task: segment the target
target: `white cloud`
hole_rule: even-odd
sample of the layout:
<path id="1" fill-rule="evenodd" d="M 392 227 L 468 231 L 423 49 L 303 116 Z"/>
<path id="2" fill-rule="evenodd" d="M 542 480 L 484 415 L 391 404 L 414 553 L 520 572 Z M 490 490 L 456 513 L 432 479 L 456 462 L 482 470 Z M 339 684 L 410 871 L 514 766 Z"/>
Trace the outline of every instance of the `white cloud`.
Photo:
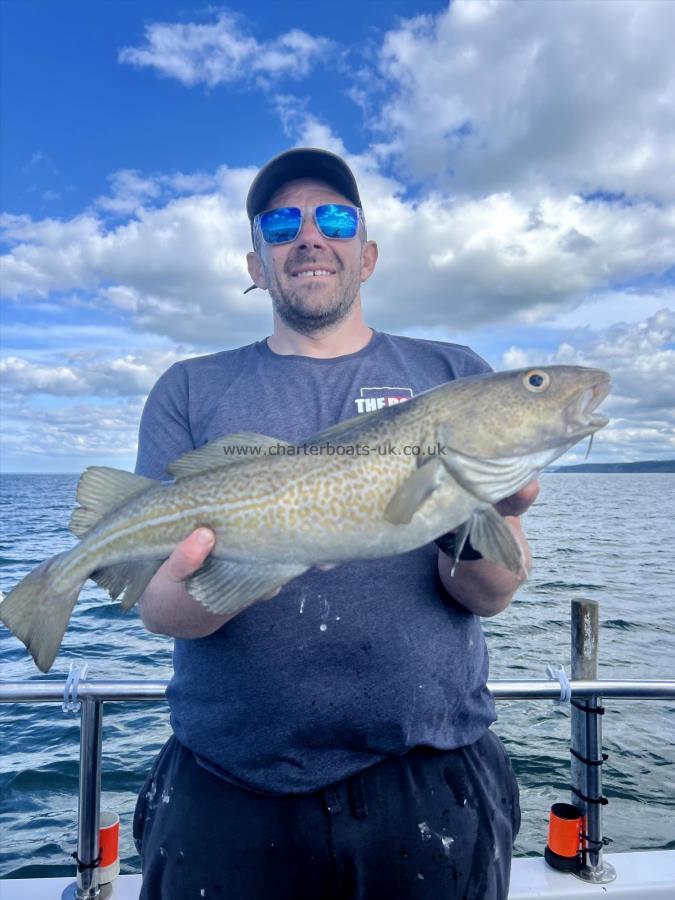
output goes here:
<path id="1" fill-rule="evenodd" d="M 544 320 L 553 313 L 578 305 L 587 293 L 598 291 L 613 281 L 624 281 L 667 270 L 675 257 L 675 209 L 663 209 L 647 205 L 613 209 L 602 203 L 585 203 L 573 196 L 530 205 L 524 198 L 505 193 L 478 199 L 430 196 L 413 205 L 395 197 L 384 197 L 367 211 L 371 234 L 381 245 L 381 266 L 371 288 L 377 295 L 377 306 L 387 317 L 387 325 L 401 328 L 416 323 L 433 327 L 445 323 L 457 327 L 517 320 L 531 323 Z M 415 297 L 414 307 L 409 300 L 412 291 Z"/>
<path id="2" fill-rule="evenodd" d="M 39 150 L 33 153 L 27 163 L 20 170 L 25 174 L 33 174 L 35 169 L 51 174 L 56 175 L 60 172 L 53 161 L 45 154 Z"/>
<path id="3" fill-rule="evenodd" d="M 116 214 L 126 215 L 135 213 L 146 202 L 156 199 L 161 193 L 160 185 L 153 178 L 144 178 L 135 170 L 121 169 L 109 176 L 112 189 L 112 196 L 99 197 L 96 204 L 102 210 Z"/>
<path id="4" fill-rule="evenodd" d="M 146 396 L 159 376 L 172 364 L 185 355 L 174 351 L 146 351 L 131 353 L 122 356 L 103 358 L 99 352 L 84 351 L 66 355 L 65 359 L 46 361 L 33 361 L 15 356 L 8 356 L 0 361 L 0 373 L 4 395 L 12 397 L 40 394 L 69 397 L 86 395 L 104 397 Z"/>
<path id="5" fill-rule="evenodd" d="M 77 471 L 92 460 L 110 459 L 111 464 L 131 468 L 135 457 L 138 428 L 142 407 L 141 400 L 135 399 L 126 402 L 120 401 L 111 406 L 100 403 L 84 404 L 80 403 L 54 408 L 23 401 L 3 404 L 3 465 L 19 470 L 46 471 L 67 468 Z"/>
<path id="6" fill-rule="evenodd" d="M 334 46 L 332 41 L 322 37 L 314 37 L 299 29 L 293 29 L 270 40 L 260 41 L 244 32 L 241 18 L 226 12 L 219 12 L 215 24 L 179 23 L 154 23 L 146 27 L 146 44 L 141 47 L 126 47 L 119 52 L 119 61 L 139 67 L 152 67 L 162 75 L 176 79 L 188 87 L 203 83 L 210 87 L 222 84 L 255 82 L 259 86 L 269 84 L 283 76 L 295 79 L 305 77 L 322 54 Z"/>
<path id="7" fill-rule="evenodd" d="M 178 341 L 217 342 L 230 333 L 232 342 L 259 329 L 261 322 L 270 319 L 265 295 L 242 296 L 250 281 L 245 265 L 245 255 L 250 246 L 249 226 L 244 209 L 245 191 L 252 177 L 250 169 L 219 173 L 220 192 L 172 199 L 160 208 L 141 207 L 136 210 L 136 218 L 110 227 L 93 210 L 73 220 L 32 220 L 25 216 L 2 216 L 6 239 L 13 247 L 3 261 L 3 286 L 6 297 L 25 302 L 59 292 L 78 290 L 95 294 L 101 307 L 109 305 L 133 311 L 137 328 L 166 336 Z"/>
<path id="8" fill-rule="evenodd" d="M 622 2 L 532 2 L 455 0 L 445 12 L 409 19 L 386 35 L 378 62 L 383 94 L 369 97 L 370 118 L 407 175 L 462 193 L 536 190 L 541 186 L 564 193 L 596 190 L 675 199 L 675 120 L 670 112 L 675 106 L 675 80 L 672 61 L 672 35 L 675 30 L 675 4 L 653 0 L 626 0 Z M 371 71 L 363 70 L 362 85 L 367 95 Z M 364 103 L 364 92 L 357 92 L 357 99 Z"/>
<path id="9" fill-rule="evenodd" d="M 657 287 L 652 289 L 629 286 L 622 289 L 607 290 L 585 296 L 579 306 L 573 309 L 567 308 L 552 312 L 551 316 L 539 323 L 541 327 L 554 329 L 591 328 L 596 331 L 606 328 L 609 322 L 637 323 L 653 315 L 663 308 L 675 309 L 675 288 Z"/>
<path id="10" fill-rule="evenodd" d="M 588 203 L 573 195 L 530 202 L 506 192 L 479 198 L 451 198 L 436 192 L 416 202 L 402 198 L 402 185 L 384 175 L 375 152 L 352 156 L 324 123 L 308 117 L 303 124 L 302 141 L 343 153 L 358 175 L 371 237 L 379 241 L 381 252 L 377 272 L 364 290 L 369 313 L 379 327 L 397 330 L 413 327 L 470 327 L 508 320 L 534 323 L 578 305 L 586 295 L 600 293 L 608 283 L 662 273 L 675 259 L 675 208 L 641 204 L 616 208 L 600 201 Z M 244 260 L 251 241 L 243 202 L 254 170 L 221 168 L 213 175 L 198 173 L 199 184 L 216 183 L 217 191 L 177 197 L 170 193 L 175 176 L 148 178 L 129 172 L 115 181 L 124 193 L 117 197 L 118 209 L 134 207 L 135 218 L 110 225 L 94 210 L 67 221 L 6 215 L 1 219 L 12 250 L 4 259 L 4 290 L 9 298 L 47 298 L 52 292 L 79 291 L 95 293 L 98 305 L 128 310 L 140 329 L 183 341 L 230 345 L 255 337 L 270 326 L 269 299 L 263 292 L 242 296 L 249 282 Z"/>
<path id="11" fill-rule="evenodd" d="M 219 172 L 212 174 L 201 172 L 187 174 L 179 172 L 168 175 L 159 174 L 151 176 L 143 176 L 138 170 L 120 169 L 108 177 L 111 187 L 111 194 L 98 197 L 93 206 L 94 211 L 99 210 L 119 216 L 135 215 L 143 210 L 144 206 L 153 205 L 160 201 L 165 203 L 173 196 L 186 194 L 193 195 L 218 189 Z"/>

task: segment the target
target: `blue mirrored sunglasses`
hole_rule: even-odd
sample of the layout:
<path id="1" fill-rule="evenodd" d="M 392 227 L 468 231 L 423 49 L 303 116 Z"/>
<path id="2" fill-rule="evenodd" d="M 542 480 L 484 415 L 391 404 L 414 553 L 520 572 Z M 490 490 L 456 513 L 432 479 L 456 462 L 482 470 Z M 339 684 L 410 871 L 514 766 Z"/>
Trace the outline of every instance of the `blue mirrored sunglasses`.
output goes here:
<path id="1" fill-rule="evenodd" d="M 288 243 L 296 240 L 301 230 L 304 216 L 303 209 L 296 207 L 282 207 L 257 214 L 254 219 L 254 228 L 262 237 L 265 243 L 273 245 Z M 313 208 L 313 217 L 318 230 L 329 240 L 349 240 L 354 238 L 358 232 L 359 222 L 363 215 L 362 210 L 357 207 L 339 204 L 323 204 Z"/>

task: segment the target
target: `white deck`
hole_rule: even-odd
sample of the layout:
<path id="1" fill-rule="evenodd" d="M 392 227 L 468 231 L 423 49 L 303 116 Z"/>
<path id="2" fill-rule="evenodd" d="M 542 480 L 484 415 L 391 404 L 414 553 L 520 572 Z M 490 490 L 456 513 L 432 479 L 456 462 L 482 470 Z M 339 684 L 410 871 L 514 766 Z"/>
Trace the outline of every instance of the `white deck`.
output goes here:
<path id="1" fill-rule="evenodd" d="M 573 876 L 556 872 L 546 865 L 542 858 L 520 858 L 513 861 L 509 900 L 588 900 L 608 896 L 625 900 L 675 900 L 675 850 L 662 851 L 646 851 L 605 855 L 606 860 L 616 868 L 617 877 L 614 882 L 604 885 L 589 885 Z M 73 884 L 73 878 L 49 878 L 45 879 L 10 879 L 0 881 L 0 900 L 59 900 L 66 887 Z M 138 900 L 141 880 L 141 875 L 121 875 L 114 884 L 112 900 Z"/>

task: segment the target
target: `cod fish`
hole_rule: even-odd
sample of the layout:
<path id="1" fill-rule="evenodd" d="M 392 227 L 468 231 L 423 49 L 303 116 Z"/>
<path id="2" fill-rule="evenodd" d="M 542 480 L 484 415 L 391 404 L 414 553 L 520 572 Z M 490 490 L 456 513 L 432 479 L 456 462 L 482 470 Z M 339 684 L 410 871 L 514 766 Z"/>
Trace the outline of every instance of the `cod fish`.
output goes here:
<path id="1" fill-rule="evenodd" d="M 198 526 L 209 526 L 216 534 L 216 545 L 202 567 L 186 582 L 189 593 L 213 613 L 234 614 L 315 566 L 329 567 L 346 561 L 394 555 L 415 549 L 454 529 L 459 548 L 468 537 L 482 555 L 516 573 L 523 569 L 522 551 L 512 532 L 493 505 L 532 481 L 540 471 L 578 441 L 606 425 L 609 419 L 593 411 L 610 391 L 609 376 L 600 369 L 555 366 L 475 376 L 445 383 L 402 403 L 343 421 L 297 446 L 250 433 L 230 435 L 180 457 L 167 468 L 175 482 L 166 484 L 107 467 L 89 467 L 80 478 L 70 529 L 81 541 L 72 549 L 54 556 L 30 572 L 0 603 L 0 620 L 25 644 L 42 672 L 50 670 L 80 591 L 90 577 L 129 610 L 174 548 Z"/>

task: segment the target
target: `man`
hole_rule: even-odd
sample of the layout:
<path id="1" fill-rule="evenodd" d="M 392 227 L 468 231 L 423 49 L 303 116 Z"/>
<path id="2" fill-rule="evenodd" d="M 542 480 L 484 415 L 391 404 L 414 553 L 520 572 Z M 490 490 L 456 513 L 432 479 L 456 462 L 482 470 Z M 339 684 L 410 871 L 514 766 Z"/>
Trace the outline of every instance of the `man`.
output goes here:
<path id="1" fill-rule="evenodd" d="M 326 898 L 505 898 L 513 843 L 520 821 L 517 786 L 504 748 L 489 728 L 496 715 L 486 686 L 488 659 L 479 619 L 507 608 L 520 579 L 468 549 L 451 577 L 452 558 L 432 544 L 400 556 L 346 564 L 327 571 L 312 570 L 235 617 L 212 614 L 187 594 L 184 582 L 214 547 L 214 533 L 201 527 L 177 548 L 151 582 L 139 606 L 148 629 L 175 637 L 174 676 L 168 692 L 174 735 L 161 752 L 139 797 L 134 826 L 144 873 L 142 898 L 230 897 L 239 900 L 322 900 Z M 377 334 L 363 319 L 359 286 L 373 274 L 378 254 L 376 242 L 367 239 L 358 186 L 341 158 L 321 150 L 297 149 L 272 159 L 257 175 L 246 199 L 255 249 L 246 258 L 255 286 L 270 291 L 274 316 L 274 334 L 256 344 L 178 363 L 162 376 L 148 399 L 141 424 L 137 472 L 160 479 L 172 459 L 217 437 L 245 430 L 296 443 L 345 418 L 408 398 L 447 380 L 490 370 L 468 347 Z M 498 506 L 531 561 L 518 516 L 531 504 L 538 490 L 535 483 Z M 439 543 L 451 553 L 452 537 Z"/>

